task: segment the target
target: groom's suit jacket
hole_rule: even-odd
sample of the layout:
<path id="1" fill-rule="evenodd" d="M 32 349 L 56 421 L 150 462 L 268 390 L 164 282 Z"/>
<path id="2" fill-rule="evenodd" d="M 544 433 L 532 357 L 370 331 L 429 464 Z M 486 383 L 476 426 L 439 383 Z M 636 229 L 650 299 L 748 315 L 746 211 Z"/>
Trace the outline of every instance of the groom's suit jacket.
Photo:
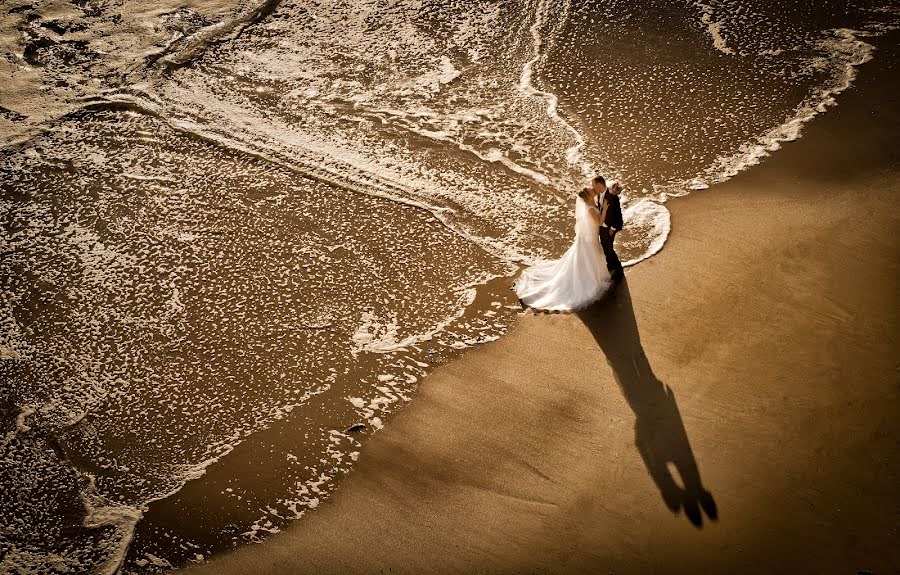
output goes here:
<path id="1" fill-rule="evenodd" d="M 602 201 L 608 202 L 609 206 L 603 224 L 616 230 L 621 230 L 624 222 L 620 205 L 619 197 L 607 191 L 603 195 L 599 207 L 602 213 Z"/>

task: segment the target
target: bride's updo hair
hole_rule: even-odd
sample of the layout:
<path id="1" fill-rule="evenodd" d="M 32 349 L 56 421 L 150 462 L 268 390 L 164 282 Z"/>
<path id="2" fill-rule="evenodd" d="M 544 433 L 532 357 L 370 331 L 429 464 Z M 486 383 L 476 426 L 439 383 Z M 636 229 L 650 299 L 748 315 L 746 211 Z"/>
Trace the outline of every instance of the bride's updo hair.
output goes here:
<path id="1" fill-rule="evenodd" d="M 590 195 L 591 190 L 588 188 L 583 188 L 580 192 L 579 190 L 578 197 L 579 197 L 586 202 L 589 201 Z"/>

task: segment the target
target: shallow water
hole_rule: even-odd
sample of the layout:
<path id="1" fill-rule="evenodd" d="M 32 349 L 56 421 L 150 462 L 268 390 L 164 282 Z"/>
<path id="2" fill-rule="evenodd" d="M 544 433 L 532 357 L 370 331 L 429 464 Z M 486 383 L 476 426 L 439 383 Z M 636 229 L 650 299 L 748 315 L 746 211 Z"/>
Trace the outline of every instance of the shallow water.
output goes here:
<path id="1" fill-rule="evenodd" d="M 180 3 L 146 9 L 136 2 L 18 2 L 0 7 L 3 87 L 0 91 L 0 203 L 3 220 L 0 313 L 0 481 L 11 488 L 0 493 L 0 564 L 9 572 L 140 572 L 178 565 L 283 528 L 322 500 L 357 458 L 362 440 L 409 400 L 419 378 L 460 350 L 500 336 L 518 313 L 508 286 L 519 264 L 560 253 L 571 235 L 573 193 L 595 169 L 627 183 L 622 253 L 634 263 L 660 250 L 670 227 L 664 200 L 723 180 L 774 151 L 853 83 L 856 66 L 877 55 L 865 39 L 897 24 L 898 12 L 876 3 L 793 3 L 789 9 L 772 2 L 660 3 L 529 1 Z"/>

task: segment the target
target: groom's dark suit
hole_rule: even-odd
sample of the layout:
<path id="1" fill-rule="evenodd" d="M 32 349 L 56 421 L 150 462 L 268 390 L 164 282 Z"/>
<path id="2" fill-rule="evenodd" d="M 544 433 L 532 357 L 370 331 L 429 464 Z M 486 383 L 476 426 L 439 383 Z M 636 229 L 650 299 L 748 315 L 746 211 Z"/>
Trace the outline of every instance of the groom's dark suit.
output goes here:
<path id="1" fill-rule="evenodd" d="M 601 222 L 601 226 L 599 232 L 601 245 L 605 254 L 608 270 L 614 274 L 622 271 L 622 265 L 614 249 L 614 243 L 615 235 L 623 228 L 623 218 L 618 195 L 613 194 L 607 190 L 598 201 L 598 208 L 602 211 L 603 206 L 602 203 L 606 202 L 608 206 L 604 222 Z"/>

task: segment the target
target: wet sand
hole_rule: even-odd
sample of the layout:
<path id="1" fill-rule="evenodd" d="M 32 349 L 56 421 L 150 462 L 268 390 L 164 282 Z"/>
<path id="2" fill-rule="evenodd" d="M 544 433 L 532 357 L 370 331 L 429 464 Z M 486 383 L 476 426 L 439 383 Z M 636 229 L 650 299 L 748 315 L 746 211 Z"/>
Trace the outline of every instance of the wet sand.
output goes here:
<path id="1" fill-rule="evenodd" d="M 838 107 L 808 125 L 802 138 L 729 182 L 669 203 L 674 231 L 663 253 L 632 269 L 617 291 L 583 314 L 525 315 L 504 339 L 472 350 L 425 378 L 414 401 L 363 447 L 359 463 L 331 498 L 285 532 L 260 545 L 246 546 L 188 570 L 203 573 L 420 573 L 425 572 L 598 573 L 889 573 L 898 571 L 900 392 L 898 377 L 898 279 L 900 275 L 897 54 L 884 53 L 862 68 L 854 88 L 841 96 Z"/>

